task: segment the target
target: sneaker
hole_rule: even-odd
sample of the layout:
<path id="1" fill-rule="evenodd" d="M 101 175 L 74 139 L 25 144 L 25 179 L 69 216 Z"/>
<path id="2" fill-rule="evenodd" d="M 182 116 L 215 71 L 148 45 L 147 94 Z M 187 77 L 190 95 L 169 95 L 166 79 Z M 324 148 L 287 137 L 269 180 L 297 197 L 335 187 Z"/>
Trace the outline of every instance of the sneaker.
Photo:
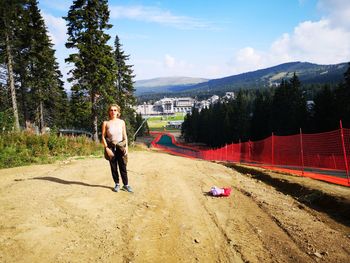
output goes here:
<path id="1" fill-rule="evenodd" d="M 124 185 L 122 188 L 122 190 L 132 193 L 133 193 L 133 192 L 132 188 L 128 185 Z"/>
<path id="2" fill-rule="evenodd" d="M 117 192 L 119 191 L 120 187 L 119 183 L 118 185 L 117 183 L 114 188 L 114 191 Z"/>

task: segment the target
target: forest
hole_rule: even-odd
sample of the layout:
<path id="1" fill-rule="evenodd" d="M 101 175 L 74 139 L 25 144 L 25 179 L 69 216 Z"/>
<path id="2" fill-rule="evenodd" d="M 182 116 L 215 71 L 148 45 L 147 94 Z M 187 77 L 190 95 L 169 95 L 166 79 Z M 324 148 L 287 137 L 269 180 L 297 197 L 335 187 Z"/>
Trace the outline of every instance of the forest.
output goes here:
<path id="1" fill-rule="evenodd" d="M 310 95 L 311 89 L 305 89 L 295 73 L 292 78 L 282 80 L 279 86 L 266 89 L 260 89 L 240 90 L 235 99 L 225 103 L 217 103 L 199 112 L 198 109 L 193 109 L 191 114 L 186 115 L 185 120 L 182 126 L 182 135 L 187 142 L 200 142 L 213 147 L 218 147 L 226 144 L 246 141 L 250 140 L 254 141 L 263 139 L 273 134 L 279 136 L 296 134 L 301 131 L 304 133 L 319 133 L 339 129 L 341 120 L 343 127 L 350 128 L 350 64 L 344 75 L 344 80 L 336 86 L 325 85 L 319 88 L 313 96 L 313 100 L 309 101 L 307 99 Z"/>
<path id="2" fill-rule="evenodd" d="M 36 0 L 7 0 L 2 2 L 0 9 L 0 120 L 1 132 L 37 129 L 41 134 L 49 127 L 51 131 L 66 128 L 83 130 L 91 132 L 94 140 L 98 142 L 101 123 L 108 118 L 107 113 L 108 104 L 115 103 L 120 104 L 122 111 L 122 117 L 127 123 L 129 137 L 132 141 L 134 132 L 142 121 L 141 116 L 137 115 L 132 107 L 135 103 L 133 73 L 132 65 L 128 64 L 129 56 L 124 52 L 118 36 L 114 36 L 114 48 L 107 44 L 112 37 L 104 32 L 113 26 L 109 24 L 109 13 L 107 1 L 74 1 L 65 18 L 68 34 L 68 39 L 65 45 L 71 52 L 66 61 L 70 66 L 69 79 L 71 92 L 69 94 L 64 86 L 51 39 Z"/>

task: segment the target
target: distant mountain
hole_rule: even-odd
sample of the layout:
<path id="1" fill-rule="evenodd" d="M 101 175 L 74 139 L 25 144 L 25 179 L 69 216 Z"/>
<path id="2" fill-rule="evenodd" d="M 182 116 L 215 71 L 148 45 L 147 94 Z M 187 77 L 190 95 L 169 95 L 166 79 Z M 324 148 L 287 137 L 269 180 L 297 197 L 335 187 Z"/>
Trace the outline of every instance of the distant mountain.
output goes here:
<path id="1" fill-rule="evenodd" d="M 343 63 L 331 65 L 321 65 L 304 62 L 290 62 L 267 68 L 254 71 L 212 80 L 198 79 L 198 83 L 190 82 L 191 78 L 161 78 L 136 82 L 136 95 L 163 93 L 170 93 L 174 94 L 179 93 L 193 94 L 222 92 L 227 91 L 236 91 L 240 89 L 246 89 L 267 87 L 277 85 L 281 82 L 282 79 L 289 79 L 295 72 L 303 84 L 336 84 L 343 81 L 345 72 L 348 66 L 348 63 Z M 186 83 L 183 81 L 187 79 Z"/>
<path id="2" fill-rule="evenodd" d="M 280 83 L 282 79 L 290 79 L 295 72 L 303 84 L 333 84 L 341 82 L 344 78 L 344 74 L 349 64 L 345 63 L 330 65 L 321 65 L 304 62 L 293 62 L 282 64 L 272 67 L 255 71 L 240 74 L 223 78 L 210 80 L 208 82 L 195 85 L 191 87 L 191 91 L 201 91 L 205 90 L 216 91 L 230 90 L 231 91 L 248 88 L 256 88 L 273 86 Z"/>
<path id="3" fill-rule="evenodd" d="M 172 92 L 177 90 L 186 89 L 196 84 L 202 83 L 208 81 L 208 79 L 199 78 L 183 77 L 167 77 L 163 78 L 157 78 L 146 80 L 142 80 L 136 81 L 135 85 L 136 91 L 136 95 L 140 94 L 151 93 L 157 93 Z"/>

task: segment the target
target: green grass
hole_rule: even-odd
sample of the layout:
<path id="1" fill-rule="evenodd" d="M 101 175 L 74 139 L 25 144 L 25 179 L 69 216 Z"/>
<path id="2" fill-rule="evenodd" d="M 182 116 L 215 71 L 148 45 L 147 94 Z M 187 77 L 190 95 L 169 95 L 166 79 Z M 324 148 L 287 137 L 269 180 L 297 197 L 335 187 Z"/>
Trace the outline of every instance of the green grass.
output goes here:
<path id="1" fill-rule="evenodd" d="M 10 133 L 0 133 L 0 169 L 35 164 L 45 164 L 65 160 L 73 157 L 78 160 L 92 157 L 97 158 L 103 158 L 103 149 L 102 144 L 93 142 L 92 140 L 84 136 L 72 137 L 64 136 L 60 137 L 55 134 L 36 135 L 24 132 L 16 133 L 12 132 Z M 138 151 L 145 150 L 141 147 L 136 145 L 133 146 L 129 145 L 129 151 Z"/>
<path id="2" fill-rule="evenodd" d="M 98 156 L 102 156 L 102 152 L 103 148 L 101 144 L 97 144 L 90 139 L 82 136 L 76 137 L 68 137 L 66 136 L 60 137 L 55 134 L 36 135 L 24 132 L 16 133 L 12 132 L 10 133 L 4 133 L 0 134 L 0 169 L 33 164 L 51 163 L 57 160 L 61 160 L 73 156 L 87 156 L 91 155 Z"/>
<path id="3" fill-rule="evenodd" d="M 157 121 L 169 121 L 184 120 L 184 115 L 181 113 L 177 113 L 174 115 L 170 115 L 166 116 L 168 115 L 160 116 L 153 116 L 148 119 L 148 122 Z"/>
<path id="4" fill-rule="evenodd" d="M 150 117 L 147 121 L 150 131 L 165 131 L 163 130 L 170 131 L 178 131 L 179 129 L 170 128 L 166 128 L 168 121 L 173 121 L 184 120 L 184 117 L 182 113 L 176 113 L 175 115 L 165 116 L 156 116 Z"/>

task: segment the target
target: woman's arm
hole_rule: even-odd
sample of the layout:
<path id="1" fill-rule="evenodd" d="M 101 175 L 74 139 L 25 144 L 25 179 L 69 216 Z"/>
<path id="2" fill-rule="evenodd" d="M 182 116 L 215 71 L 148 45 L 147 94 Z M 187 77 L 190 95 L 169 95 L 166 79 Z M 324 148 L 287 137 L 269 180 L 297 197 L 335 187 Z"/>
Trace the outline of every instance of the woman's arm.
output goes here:
<path id="1" fill-rule="evenodd" d="M 106 132 L 106 127 L 107 123 L 105 120 L 102 125 L 102 143 L 106 149 L 107 145 L 108 146 L 105 138 Z"/>
<path id="2" fill-rule="evenodd" d="M 126 149 L 125 154 L 128 154 L 128 140 L 127 136 L 126 127 L 125 121 L 123 121 L 123 127 L 122 131 L 123 135 L 123 138 L 126 142 L 125 151 Z"/>

